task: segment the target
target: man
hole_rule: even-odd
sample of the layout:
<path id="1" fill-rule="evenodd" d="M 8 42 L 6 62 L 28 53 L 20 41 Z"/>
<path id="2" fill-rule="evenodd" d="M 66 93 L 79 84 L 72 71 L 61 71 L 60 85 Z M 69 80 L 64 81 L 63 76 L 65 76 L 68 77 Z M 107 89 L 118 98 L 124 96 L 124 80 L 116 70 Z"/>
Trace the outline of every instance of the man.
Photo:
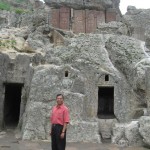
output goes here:
<path id="1" fill-rule="evenodd" d="M 66 144 L 66 135 L 67 125 L 69 122 L 69 113 L 68 109 L 64 104 L 64 96 L 62 94 L 58 94 L 56 97 L 57 105 L 52 108 L 52 113 L 50 118 L 51 124 L 51 131 L 50 131 L 52 146 L 52 150 L 65 150 Z"/>

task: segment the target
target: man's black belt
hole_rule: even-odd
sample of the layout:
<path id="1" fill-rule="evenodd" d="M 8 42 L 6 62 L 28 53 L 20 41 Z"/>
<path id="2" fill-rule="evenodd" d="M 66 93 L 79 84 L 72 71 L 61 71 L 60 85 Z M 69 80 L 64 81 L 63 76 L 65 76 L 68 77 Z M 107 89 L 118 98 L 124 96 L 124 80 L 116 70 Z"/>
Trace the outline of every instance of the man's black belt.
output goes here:
<path id="1" fill-rule="evenodd" d="M 58 126 L 62 126 L 64 125 L 58 124 L 52 124 L 53 127 Z"/>

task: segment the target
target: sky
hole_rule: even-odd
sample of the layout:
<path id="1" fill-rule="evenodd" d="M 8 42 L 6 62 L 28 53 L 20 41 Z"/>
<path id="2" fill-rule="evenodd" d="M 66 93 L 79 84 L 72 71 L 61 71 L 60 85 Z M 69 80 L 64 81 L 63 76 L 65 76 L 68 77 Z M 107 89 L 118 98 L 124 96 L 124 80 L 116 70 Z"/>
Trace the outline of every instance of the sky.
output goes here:
<path id="1" fill-rule="evenodd" d="M 142 8 L 140 9 L 146 9 L 150 8 L 150 0 L 120 0 L 120 9 L 123 15 L 124 14 L 127 12 L 127 6 L 130 6 L 128 5 L 134 6 L 138 9 Z"/>

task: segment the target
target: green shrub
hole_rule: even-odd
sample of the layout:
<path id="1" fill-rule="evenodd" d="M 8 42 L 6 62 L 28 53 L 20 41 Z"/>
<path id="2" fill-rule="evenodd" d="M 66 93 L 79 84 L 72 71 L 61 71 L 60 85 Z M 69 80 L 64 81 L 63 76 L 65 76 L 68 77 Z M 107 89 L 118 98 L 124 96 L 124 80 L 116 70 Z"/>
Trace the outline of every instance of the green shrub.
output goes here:
<path id="1" fill-rule="evenodd" d="M 0 10 L 14 11 L 14 12 L 18 14 L 27 13 L 30 11 L 25 9 L 12 7 L 9 3 L 5 2 L 4 2 L 0 0 Z M 24 2 L 27 0 L 16 0 L 16 1 L 22 3 L 20 2 Z"/>
<path id="2" fill-rule="evenodd" d="M 5 10 L 9 11 L 11 7 L 8 3 L 2 2 L 0 2 L 0 8 L 1 10 Z"/>
<path id="3" fill-rule="evenodd" d="M 16 44 L 16 40 L 6 40 L 2 39 L 4 40 L 0 40 L 0 47 L 5 48 L 14 48 L 14 47 Z"/>
<path id="4" fill-rule="evenodd" d="M 15 11 L 15 13 L 20 14 L 27 12 L 23 9 L 16 8 Z"/>

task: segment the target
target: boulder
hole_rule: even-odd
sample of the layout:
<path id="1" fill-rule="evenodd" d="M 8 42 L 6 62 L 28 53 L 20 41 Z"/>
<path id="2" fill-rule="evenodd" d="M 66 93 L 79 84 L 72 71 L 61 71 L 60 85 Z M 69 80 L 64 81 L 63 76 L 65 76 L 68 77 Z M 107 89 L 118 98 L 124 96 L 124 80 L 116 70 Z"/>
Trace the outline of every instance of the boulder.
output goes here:
<path id="1" fill-rule="evenodd" d="M 139 126 L 139 132 L 143 139 L 143 142 L 148 146 L 150 146 L 150 117 L 148 116 L 142 116 L 139 121 L 140 128 Z"/>

